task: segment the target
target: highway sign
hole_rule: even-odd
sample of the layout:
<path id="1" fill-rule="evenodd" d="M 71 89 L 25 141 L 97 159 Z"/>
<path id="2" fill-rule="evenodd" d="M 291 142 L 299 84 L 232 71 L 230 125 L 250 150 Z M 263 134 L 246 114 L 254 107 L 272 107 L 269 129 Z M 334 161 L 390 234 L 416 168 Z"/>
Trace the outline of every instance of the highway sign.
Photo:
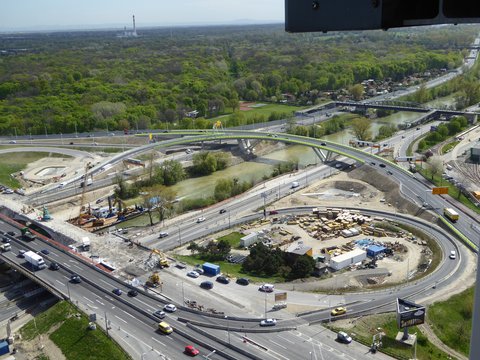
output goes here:
<path id="1" fill-rule="evenodd" d="M 432 188 L 432 195 L 447 194 L 448 194 L 448 187 L 436 187 Z"/>

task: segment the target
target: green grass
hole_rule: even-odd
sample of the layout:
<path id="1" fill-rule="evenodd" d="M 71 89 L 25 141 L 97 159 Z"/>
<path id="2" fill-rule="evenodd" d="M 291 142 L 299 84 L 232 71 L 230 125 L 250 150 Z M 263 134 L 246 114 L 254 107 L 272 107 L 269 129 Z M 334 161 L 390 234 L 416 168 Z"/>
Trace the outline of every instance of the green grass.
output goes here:
<path id="1" fill-rule="evenodd" d="M 396 334 L 400 331 L 397 326 L 395 313 L 390 313 L 386 314 L 382 314 L 362 317 L 354 321 L 354 328 L 342 328 L 337 323 L 333 323 L 330 327 L 336 331 L 343 330 L 351 334 L 355 334 L 354 339 L 368 346 L 372 345 L 372 337 L 376 332 L 376 328 L 381 328 L 386 335 L 382 339 L 382 344 L 380 351 L 396 358 L 405 360 L 413 358 L 413 348 L 399 343 L 395 340 Z M 422 360 L 445 360 L 450 359 L 448 355 L 437 348 L 432 344 L 428 340 L 420 331 L 417 327 L 413 327 L 409 329 L 409 334 L 417 333 L 417 359 Z"/>
<path id="2" fill-rule="evenodd" d="M 228 234 L 217 239 L 218 241 L 222 240 L 226 240 L 230 245 L 233 248 L 238 248 L 240 244 L 240 240 L 244 235 L 238 232 L 231 232 L 233 233 Z"/>
<path id="3" fill-rule="evenodd" d="M 89 330 L 88 327 L 89 322 L 87 317 L 83 314 L 79 317 L 71 317 L 65 320 L 61 326 L 50 335 L 50 339 L 59 347 L 67 359 L 78 360 L 102 360 L 104 359 L 127 360 L 132 358 L 127 354 L 98 327 L 96 330 Z"/>
<path id="4" fill-rule="evenodd" d="M 213 263 L 220 266 L 221 273 L 228 276 L 232 278 L 245 277 L 249 278 L 251 282 L 262 283 L 271 283 L 282 282 L 285 280 L 281 277 L 266 277 L 252 276 L 249 274 L 241 271 L 241 264 L 233 264 L 226 261 L 215 261 L 211 263 Z M 186 255 L 174 255 L 178 260 L 186 263 L 193 266 L 193 265 L 202 264 L 206 261 L 197 254 L 188 256 Z"/>
<path id="5" fill-rule="evenodd" d="M 444 154 L 448 152 L 456 146 L 460 141 L 453 141 L 443 146 L 441 150 L 442 154 Z"/>
<path id="6" fill-rule="evenodd" d="M 441 174 L 434 175 L 433 179 L 431 173 L 429 169 L 423 168 L 417 168 L 418 172 L 428 180 L 436 186 L 446 187 L 450 188 L 448 192 L 451 197 L 456 199 L 469 208 L 475 212 L 480 214 L 480 208 L 477 208 L 466 196 L 462 194 L 458 188 L 441 177 Z"/>
<path id="7" fill-rule="evenodd" d="M 72 305 L 65 301 L 61 301 L 37 316 L 26 324 L 20 330 L 23 340 L 31 340 L 40 334 L 46 334 L 54 326 L 59 325 L 58 329 L 50 334 L 50 339 L 57 345 L 68 360 L 123 359 L 132 359 L 116 343 L 109 339 L 103 331 L 97 327 L 97 330 L 88 330 L 89 321 L 86 315 L 74 316 L 80 312 Z M 44 354 L 36 358 L 42 360 L 49 359 Z"/>
<path id="8" fill-rule="evenodd" d="M 62 301 L 56 304 L 40 314 L 35 317 L 35 321 L 33 320 L 30 321 L 21 328 L 20 333 L 23 339 L 28 340 L 33 339 L 36 335 L 41 334 L 45 334 L 53 326 L 59 323 L 72 314 L 75 313 L 75 309 L 67 302 Z"/>
<path id="9" fill-rule="evenodd" d="M 59 158 L 63 157 L 67 158 L 71 157 L 69 156 L 53 153 L 31 152 L 20 152 L 16 153 L 12 153 L 4 154 L 0 158 L 0 183 L 15 189 L 20 187 L 20 183 L 15 179 L 10 176 L 13 173 L 15 173 L 25 169 L 27 165 L 33 162 L 46 157 L 54 157 Z"/>
<path id="10" fill-rule="evenodd" d="M 469 353 L 470 340 L 472 324 L 474 297 L 474 289 L 473 287 L 460 294 L 453 296 L 446 301 L 435 303 L 428 308 L 427 313 L 428 321 L 437 336 L 448 346 L 467 356 Z"/>

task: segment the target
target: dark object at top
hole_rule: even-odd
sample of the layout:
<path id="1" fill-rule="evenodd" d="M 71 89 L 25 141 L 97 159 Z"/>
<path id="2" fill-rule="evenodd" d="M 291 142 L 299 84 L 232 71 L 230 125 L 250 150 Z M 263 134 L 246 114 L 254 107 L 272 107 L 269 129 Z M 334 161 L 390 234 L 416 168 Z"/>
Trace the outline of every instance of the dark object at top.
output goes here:
<path id="1" fill-rule="evenodd" d="M 338 1 L 320 0 L 285 0 L 285 31 L 290 32 L 314 32 L 323 31 L 385 29 L 399 27 L 440 24 L 475 23 L 480 22 L 480 2 L 468 0 L 443 0 L 443 7 L 440 0 L 345 0 Z"/>

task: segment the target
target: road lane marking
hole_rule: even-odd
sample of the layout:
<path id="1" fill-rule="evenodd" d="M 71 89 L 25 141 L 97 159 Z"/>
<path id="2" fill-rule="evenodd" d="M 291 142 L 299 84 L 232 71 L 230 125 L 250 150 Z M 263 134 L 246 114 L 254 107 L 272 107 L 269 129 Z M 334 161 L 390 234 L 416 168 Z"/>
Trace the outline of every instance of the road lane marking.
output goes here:
<path id="1" fill-rule="evenodd" d="M 103 306 L 105 306 L 105 304 L 98 299 L 94 299 Z"/>
<path id="2" fill-rule="evenodd" d="M 57 279 L 55 281 L 59 283 L 61 285 L 65 286 L 65 284 Z"/>
<path id="3" fill-rule="evenodd" d="M 70 265 L 64 262 L 63 265 L 69 268 L 70 268 Z"/>
<path id="4" fill-rule="evenodd" d="M 125 314 L 133 318 L 138 320 L 135 316 L 123 310 L 122 310 Z"/>
<path id="5" fill-rule="evenodd" d="M 152 340 L 164 346 L 164 347 L 168 346 L 162 342 L 158 340 L 153 337 L 151 337 Z"/>
<path id="6" fill-rule="evenodd" d="M 84 296 L 83 296 L 85 299 L 91 303 L 95 303 L 93 301 Z"/>
<path id="7" fill-rule="evenodd" d="M 81 271 L 84 270 L 82 268 L 76 265 L 72 265 Z"/>
<path id="8" fill-rule="evenodd" d="M 109 286 L 113 286 L 111 284 L 107 282 L 102 279 L 99 279 L 100 281 Z"/>
<path id="9" fill-rule="evenodd" d="M 116 318 L 127 324 L 129 323 L 125 320 L 121 318 L 116 315 L 114 315 Z"/>
<path id="10" fill-rule="evenodd" d="M 288 348 L 272 340 L 269 341 L 280 347 L 286 350 Z"/>
<path id="11" fill-rule="evenodd" d="M 59 255 L 55 253 L 49 253 L 52 255 L 59 257 Z"/>
<path id="12" fill-rule="evenodd" d="M 138 299 L 137 300 L 137 301 L 143 304 L 151 309 L 155 310 L 157 309 L 148 304 Z"/>
<path id="13" fill-rule="evenodd" d="M 283 340 L 288 342 L 292 344 L 294 344 L 296 343 L 286 338 L 279 335 L 276 336 L 280 338 Z"/>

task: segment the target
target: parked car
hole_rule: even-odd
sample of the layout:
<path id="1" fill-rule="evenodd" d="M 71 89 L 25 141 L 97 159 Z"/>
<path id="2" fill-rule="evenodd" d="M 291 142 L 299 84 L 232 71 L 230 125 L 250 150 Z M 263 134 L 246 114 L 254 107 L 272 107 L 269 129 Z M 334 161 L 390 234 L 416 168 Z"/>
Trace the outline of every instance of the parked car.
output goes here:
<path id="1" fill-rule="evenodd" d="M 158 318 L 161 319 L 165 318 L 166 315 L 164 311 L 160 310 L 158 310 L 154 312 L 153 315 Z"/>
<path id="2" fill-rule="evenodd" d="M 180 269 L 184 269 L 186 268 L 186 264 L 181 262 L 177 262 L 175 266 Z"/>
<path id="3" fill-rule="evenodd" d="M 60 268 L 58 263 L 54 262 L 53 262 L 51 263 L 50 264 L 49 269 L 53 270 L 56 271 L 54 270 L 59 270 L 59 268 Z"/>
<path id="4" fill-rule="evenodd" d="M 166 304 L 163 309 L 164 311 L 169 312 L 175 312 L 177 309 L 175 305 L 171 304 Z"/>
<path id="5" fill-rule="evenodd" d="M 138 291 L 134 289 L 132 289 L 128 291 L 128 296 L 132 297 L 136 297 L 138 295 Z"/>
<path id="6" fill-rule="evenodd" d="M 249 279 L 245 278 L 238 278 L 236 281 L 237 284 L 247 286 L 245 285 L 249 285 Z"/>
<path id="7" fill-rule="evenodd" d="M 260 326 L 275 326 L 277 321 L 275 320 L 277 319 L 265 319 L 260 322 Z"/>
<path id="8" fill-rule="evenodd" d="M 187 276 L 194 278 L 198 278 L 199 277 L 199 273 L 195 271 L 189 271 L 188 273 L 187 271 Z"/>
<path id="9" fill-rule="evenodd" d="M 203 281 L 200 285 L 201 288 L 209 290 L 213 288 L 213 283 L 210 281 Z"/>
<path id="10" fill-rule="evenodd" d="M 200 275 L 203 275 L 204 274 L 204 270 L 200 267 L 197 265 L 194 270 L 196 272 Z"/>
<path id="11" fill-rule="evenodd" d="M 348 343 L 347 344 L 352 342 L 352 338 L 346 333 L 342 331 L 341 331 L 337 333 L 337 341 L 344 343 Z"/>
<path id="12" fill-rule="evenodd" d="M 331 315 L 334 316 L 336 316 L 344 314 L 348 311 L 347 310 L 345 307 L 338 307 L 336 308 L 331 311 Z"/>
<path id="13" fill-rule="evenodd" d="M 229 284 L 230 280 L 225 276 L 221 275 L 216 278 L 216 281 L 223 284 Z"/>
<path id="14" fill-rule="evenodd" d="M 201 352 L 193 346 L 191 345 L 187 345 L 184 350 L 185 354 L 189 355 L 190 356 L 195 356 L 199 354 Z"/>

